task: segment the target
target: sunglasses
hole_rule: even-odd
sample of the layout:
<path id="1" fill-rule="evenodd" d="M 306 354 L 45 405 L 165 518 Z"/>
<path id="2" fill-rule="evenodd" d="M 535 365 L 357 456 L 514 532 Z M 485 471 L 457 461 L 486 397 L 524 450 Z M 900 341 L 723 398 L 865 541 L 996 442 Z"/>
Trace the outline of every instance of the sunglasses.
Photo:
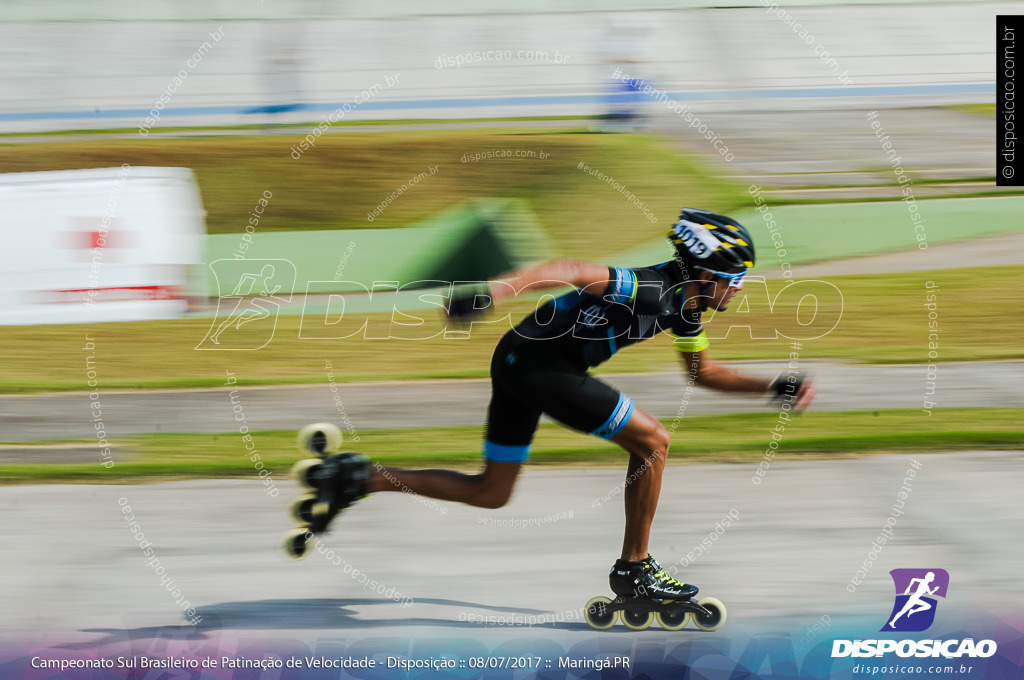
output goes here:
<path id="1" fill-rule="evenodd" d="M 735 274 L 730 274 L 718 272 L 713 272 L 715 276 L 719 277 L 728 281 L 730 287 L 738 288 L 741 287 L 745 276 L 747 272 L 743 272 Z"/>

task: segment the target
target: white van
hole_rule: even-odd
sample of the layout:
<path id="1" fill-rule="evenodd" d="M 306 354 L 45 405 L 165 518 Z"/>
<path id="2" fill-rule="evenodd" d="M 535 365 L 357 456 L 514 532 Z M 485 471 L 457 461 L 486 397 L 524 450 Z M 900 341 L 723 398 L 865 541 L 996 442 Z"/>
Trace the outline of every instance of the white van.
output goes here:
<path id="1" fill-rule="evenodd" d="M 177 318 L 205 299 L 207 292 L 205 265 L 205 215 L 193 173 L 187 168 L 139 167 L 126 165 L 116 168 L 0 174 L 0 238 L 3 244 L 0 268 L 0 324 L 15 325 L 103 322 Z"/>

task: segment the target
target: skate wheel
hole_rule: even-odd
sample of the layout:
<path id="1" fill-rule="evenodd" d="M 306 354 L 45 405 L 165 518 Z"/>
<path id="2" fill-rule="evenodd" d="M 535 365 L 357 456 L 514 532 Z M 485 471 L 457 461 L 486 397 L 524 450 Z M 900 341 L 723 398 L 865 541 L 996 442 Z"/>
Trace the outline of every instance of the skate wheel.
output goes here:
<path id="1" fill-rule="evenodd" d="M 338 427 L 330 423 L 316 423 L 307 425 L 300 430 L 298 437 L 299 451 L 308 452 L 320 457 L 339 452 L 342 444 L 342 433 Z"/>
<path id="2" fill-rule="evenodd" d="M 608 598 L 603 596 L 598 596 L 591 599 L 586 605 L 584 609 L 584 617 L 588 625 L 597 630 L 605 630 L 612 627 L 618 617 L 618 612 L 608 608 L 612 601 Z"/>
<path id="3" fill-rule="evenodd" d="M 300 527 L 287 531 L 283 537 L 283 546 L 286 553 L 293 558 L 297 560 L 302 559 L 306 556 L 308 549 L 308 529 L 304 527 Z"/>
<path id="4" fill-rule="evenodd" d="M 620 614 L 622 623 L 628 628 L 632 630 L 644 630 L 651 626 L 655 619 L 655 614 L 653 611 L 636 613 L 623 609 Z"/>
<path id="5" fill-rule="evenodd" d="M 688 622 L 690 614 L 686 611 L 682 611 L 677 613 L 673 613 L 668 611 L 661 611 L 657 613 L 657 619 L 659 624 L 662 629 L 673 631 L 680 630 L 685 627 Z"/>
<path id="6" fill-rule="evenodd" d="M 313 512 L 313 507 L 317 500 L 317 495 L 310 493 L 303 494 L 295 498 L 292 502 L 290 508 L 291 515 L 301 524 L 308 525 L 312 523 L 314 517 Z"/>
<path id="7" fill-rule="evenodd" d="M 713 631 L 717 630 L 723 626 L 727 619 L 727 612 L 724 604 L 718 599 L 711 597 L 706 597 L 697 601 L 697 604 L 711 612 L 711 616 L 705 616 L 698 613 L 694 613 L 692 618 L 695 626 L 700 629 L 706 631 Z"/>
<path id="8" fill-rule="evenodd" d="M 319 459 L 304 459 L 297 462 L 292 468 L 290 473 L 293 479 L 303 486 L 309 489 L 317 489 L 313 479 L 313 473 L 320 467 L 321 463 Z"/>
<path id="9" fill-rule="evenodd" d="M 330 515 L 330 503 L 323 501 L 315 501 L 311 506 L 311 511 L 313 519 L 322 519 Z"/>

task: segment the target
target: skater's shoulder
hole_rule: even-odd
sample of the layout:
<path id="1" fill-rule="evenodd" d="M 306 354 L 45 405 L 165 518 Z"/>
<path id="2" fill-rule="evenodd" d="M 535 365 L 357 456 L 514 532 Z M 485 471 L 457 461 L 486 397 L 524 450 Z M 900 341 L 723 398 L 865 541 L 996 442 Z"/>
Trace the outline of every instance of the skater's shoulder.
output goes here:
<path id="1" fill-rule="evenodd" d="M 646 275 L 646 278 L 675 282 L 681 280 L 680 274 L 675 262 L 671 260 L 669 261 L 643 266 L 628 268 L 624 268 L 638 275 Z"/>

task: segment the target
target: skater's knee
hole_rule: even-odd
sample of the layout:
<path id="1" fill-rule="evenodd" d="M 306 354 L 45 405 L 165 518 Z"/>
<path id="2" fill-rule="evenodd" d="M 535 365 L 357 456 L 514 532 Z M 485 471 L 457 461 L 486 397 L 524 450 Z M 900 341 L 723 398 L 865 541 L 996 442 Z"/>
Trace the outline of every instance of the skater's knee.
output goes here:
<path id="1" fill-rule="evenodd" d="M 495 509 L 500 508 L 507 504 L 511 497 L 512 490 L 512 486 L 507 484 L 497 483 L 487 480 L 485 476 L 481 475 L 471 502 L 475 506 L 487 509 Z"/>
<path id="2" fill-rule="evenodd" d="M 667 457 L 671 442 L 671 436 L 667 429 L 658 421 L 652 437 L 652 450 L 657 450 L 663 458 Z"/>
<path id="3" fill-rule="evenodd" d="M 653 420 L 651 426 L 645 429 L 637 444 L 629 453 L 640 457 L 654 465 L 664 464 L 667 457 L 671 439 L 669 432 L 660 422 Z"/>
<path id="4" fill-rule="evenodd" d="M 645 461 L 649 461 L 649 465 L 663 464 L 667 456 L 671 438 L 667 429 L 656 419 L 637 410 L 624 430 L 618 435 L 612 439 L 629 452 L 633 456 Z"/>
<path id="5" fill-rule="evenodd" d="M 505 491 L 497 490 L 478 496 L 476 506 L 487 509 L 497 509 L 506 505 L 511 497 L 511 489 Z"/>
<path id="6" fill-rule="evenodd" d="M 476 477 L 472 502 L 476 506 L 488 509 L 497 509 L 507 504 L 511 497 L 520 465 L 496 464 L 490 461 L 485 471 Z"/>

